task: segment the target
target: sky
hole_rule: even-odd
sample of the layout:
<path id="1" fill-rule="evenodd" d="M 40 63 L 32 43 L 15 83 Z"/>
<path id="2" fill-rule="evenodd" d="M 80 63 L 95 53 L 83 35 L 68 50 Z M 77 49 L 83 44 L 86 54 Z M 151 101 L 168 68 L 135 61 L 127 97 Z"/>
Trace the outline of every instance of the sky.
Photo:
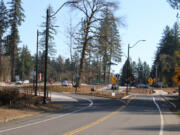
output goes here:
<path id="1" fill-rule="evenodd" d="M 119 10 L 115 11 L 115 16 L 122 17 L 124 22 L 125 26 L 118 25 L 121 40 L 122 52 L 123 52 L 122 61 L 117 65 L 112 67 L 112 71 L 115 73 L 119 73 L 124 63 L 127 58 L 127 49 L 128 43 L 131 47 L 139 40 L 147 40 L 144 42 L 139 42 L 135 47 L 130 49 L 130 56 L 132 60 L 137 62 L 139 58 L 143 61 L 146 61 L 151 67 L 154 57 L 155 53 L 164 30 L 167 25 L 173 28 L 173 24 L 177 21 L 176 15 L 178 11 L 174 10 L 170 6 L 167 2 L 167 0 L 119 0 L 120 6 Z M 27 45 L 31 53 L 35 55 L 36 47 L 36 33 L 37 29 L 41 30 L 41 24 L 45 19 L 47 6 L 48 7 L 50 3 L 54 10 L 58 9 L 66 0 L 23 0 L 23 7 L 25 11 L 25 17 L 26 15 L 25 21 L 19 29 L 21 40 L 20 46 Z M 80 20 L 81 16 L 78 12 L 74 11 L 68 7 L 63 7 L 60 11 L 56 16 L 56 23 L 59 27 L 57 29 L 58 34 L 55 36 L 56 52 L 57 50 L 56 56 L 60 55 L 66 58 L 70 57 L 67 35 L 67 30 L 69 26 L 70 22 L 70 18 L 71 18 L 73 26 L 77 25 Z"/>

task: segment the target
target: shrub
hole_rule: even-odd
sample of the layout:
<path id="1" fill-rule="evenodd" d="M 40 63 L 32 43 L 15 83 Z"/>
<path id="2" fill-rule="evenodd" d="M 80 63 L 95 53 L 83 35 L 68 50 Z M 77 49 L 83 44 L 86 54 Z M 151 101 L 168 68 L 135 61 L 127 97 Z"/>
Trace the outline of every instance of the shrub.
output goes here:
<path id="1" fill-rule="evenodd" d="M 18 98 L 19 92 L 17 88 L 9 87 L 4 87 L 0 89 L 0 101 L 2 105 L 5 105 L 15 103 L 17 98 Z"/>

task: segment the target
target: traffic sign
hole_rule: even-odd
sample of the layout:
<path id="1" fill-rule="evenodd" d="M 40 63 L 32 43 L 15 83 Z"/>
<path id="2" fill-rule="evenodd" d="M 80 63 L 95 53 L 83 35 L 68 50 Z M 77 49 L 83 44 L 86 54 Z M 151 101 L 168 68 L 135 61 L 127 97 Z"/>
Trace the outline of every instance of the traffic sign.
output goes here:
<path id="1" fill-rule="evenodd" d="M 112 84 L 116 84 L 116 78 L 114 77 L 112 77 Z"/>
<path id="2" fill-rule="evenodd" d="M 175 67 L 175 72 L 180 73 L 180 66 L 176 66 L 178 67 Z"/>
<path id="3" fill-rule="evenodd" d="M 180 73 L 178 73 L 173 77 L 173 81 L 180 86 Z"/>
<path id="4" fill-rule="evenodd" d="M 148 80 L 149 85 L 152 85 L 153 83 L 153 79 L 150 77 Z"/>

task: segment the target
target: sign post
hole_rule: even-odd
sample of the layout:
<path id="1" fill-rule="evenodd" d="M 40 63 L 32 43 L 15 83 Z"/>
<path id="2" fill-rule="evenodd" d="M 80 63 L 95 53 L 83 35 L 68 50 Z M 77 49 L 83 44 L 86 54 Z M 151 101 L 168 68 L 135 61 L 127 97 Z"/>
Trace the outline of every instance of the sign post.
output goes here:
<path id="1" fill-rule="evenodd" d="M 151 87 L 153 83 L 153 79 L 151 77 L 148 79 L 148 83 Z"/>
<path id="2" fill-rule="evenodd" d="M 115 96 L 114 90 L 116 87 L 116 78 L 114 77 L 112 77 L 112 87 L 113 91 L 112 96 Z"/>
<path id="3" fill-rule="evenodd" d="M 179 86 L 179 91 L 178 89 L 179 93 L 179 102 L 180 100 L 180 73 L 178 73 L 173 77 L 173 81 Z"/>

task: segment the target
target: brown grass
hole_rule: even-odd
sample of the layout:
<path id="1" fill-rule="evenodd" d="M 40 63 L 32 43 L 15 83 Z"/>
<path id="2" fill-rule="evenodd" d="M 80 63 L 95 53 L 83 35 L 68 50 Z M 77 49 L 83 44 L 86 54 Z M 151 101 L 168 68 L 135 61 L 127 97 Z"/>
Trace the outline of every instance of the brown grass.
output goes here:
<path id="1" fill-rule="evenodd" d="M 152 89 L 148 89 L 138 88 L 133 88 L 135 89 L 130 89 L 129 92 L 133 93 L 146 94 L 152 94 L 153 90 L 152 92 Z"/>
<path id="2" fill-rule="evenodd" d="M 30 105 L 29 107 L 16 109 L 14 108 L 10 108 L 7 106 L 1 106 L 0 109 L 0 123 L 8 122 L 9 121 L 22 118 L 31 116 L 44 112 L 50 112 L 58 109 L 62 109 L 63 107 L 59 105 L 51 104 L 44 104 L 46 105 L 40 104 L 42 105 Z"/>

